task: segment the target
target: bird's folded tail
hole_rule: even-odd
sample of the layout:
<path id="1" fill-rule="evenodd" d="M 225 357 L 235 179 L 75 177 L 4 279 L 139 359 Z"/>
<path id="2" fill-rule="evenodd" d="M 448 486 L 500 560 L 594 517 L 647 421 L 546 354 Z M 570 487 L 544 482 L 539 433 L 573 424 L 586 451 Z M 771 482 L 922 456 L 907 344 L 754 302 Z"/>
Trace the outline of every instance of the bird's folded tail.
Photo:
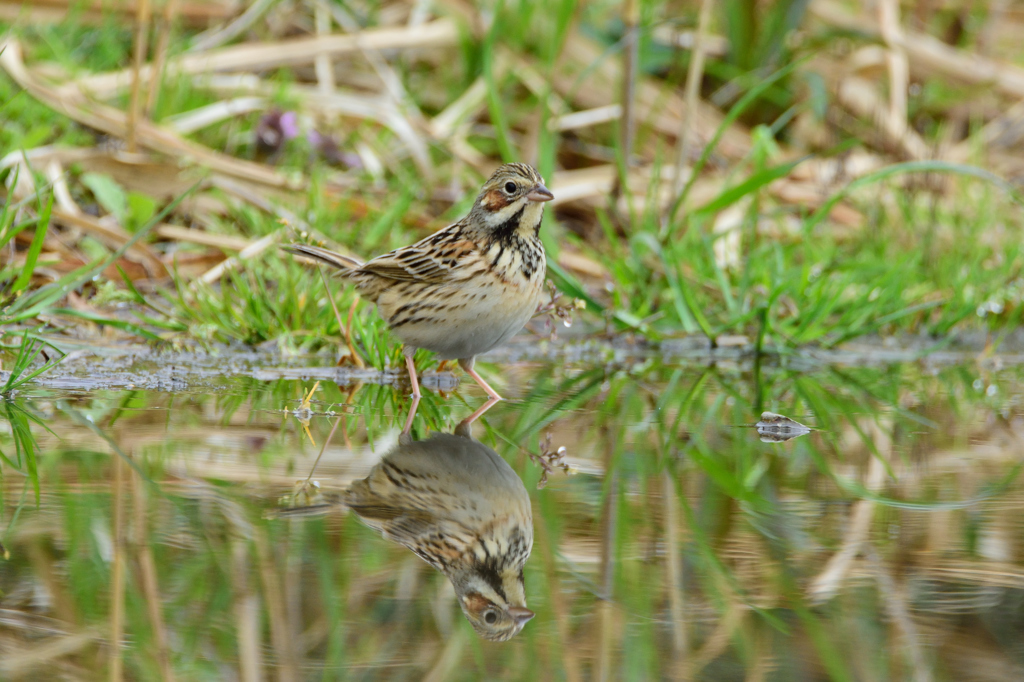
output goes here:
<path id="1" fill-rule="evenodd" d="M 338 509 L 341 505 L 334 503 L 315 504 L 315 505 L 292 507 L 277 507 L 264 510 L 263 517 L 267 519 L 294 518 L 305 517 L 322 516 Z"/>
<path id="2" fill-rule="evenodd" d="M 282 249 L 292 254 L 308 258 L 322 262 L 332 266 L 344 272 L 360 268 L 363 264 L 359 261 L 353 258 L 322 248 L 308 245 L 296 244 L 282 246 Z"/>

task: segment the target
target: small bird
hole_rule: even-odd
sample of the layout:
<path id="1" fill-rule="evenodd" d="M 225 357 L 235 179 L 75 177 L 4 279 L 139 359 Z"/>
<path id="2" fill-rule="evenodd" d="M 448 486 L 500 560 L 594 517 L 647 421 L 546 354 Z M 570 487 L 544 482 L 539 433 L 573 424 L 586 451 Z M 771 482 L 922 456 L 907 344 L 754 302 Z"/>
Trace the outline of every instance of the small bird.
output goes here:
<path id="1" fill-rule="evenodd" d="M 277 509 L 272 515 L 279 518 L 324 514 L 340 504 L 349 507 L 364 523 L 389 540 L 403 545 L 446 576 L 453 586 L 462 612 L 482 638 L 503 642 L 515 636 L 535 614 L 525 606 L 524 566 L 532 550 L 533 536 L 531 500 L 520 478 L 498 453 L 472 438 L 470 425 L 464 420 L 452 434 L 436 433 L 424 440 L 415 442 L 407 432 L 400 435 L 398 444 L 375 465 L 366 478 L 357 481 L 335 499 L 311 506 Z"/>
<path id="2" fill-rule="evenodd" d="M 494 400 L 502 397 L 474 371 L 475 356 L 499 346 L 523 328 L 538 307 L 546 271 L 546 258 L 539 234 L 545 202 L 554 198 L 537 171 L 527 164 L 513 163 L 500 166 L 483 186 L 468 216 L 416 243 L 363 262 L 322 248 L 297 244 L 284 247 L 290 253 L 324 262 L 340 270 L 356 287 L 360 294 L 374 303 L 394 334 L 401 340 L 415 398 L 421 395 L 412 357 L 418 347 L 433 351 L 443 359 L 457 359 L 460 365 Z"/>

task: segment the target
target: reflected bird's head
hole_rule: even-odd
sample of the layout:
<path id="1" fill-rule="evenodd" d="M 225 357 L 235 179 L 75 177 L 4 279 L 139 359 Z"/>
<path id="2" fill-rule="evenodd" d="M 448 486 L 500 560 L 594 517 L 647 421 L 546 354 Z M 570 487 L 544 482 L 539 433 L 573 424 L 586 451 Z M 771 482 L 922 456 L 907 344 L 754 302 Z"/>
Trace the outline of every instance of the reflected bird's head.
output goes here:
<path id="1" fill-rule="evenodd" d="M 482 638 L 503 642 L 516 635 L 535 614 L 526 607 L 523 568 L 531 552 L 533 539 L 532 514 L 529 496 L 520 478 L 495 451 L 471 438 L 468 426 L 450 434 L 435 434 L 420 442 L 403 435 L 396 447 L 384 456 L 365 479 L 353 483 L 344 495 L 344 502 L 368 525 L 387 539 L 402 544 L 443 573 L 453 585 L 461 610 Z"/>

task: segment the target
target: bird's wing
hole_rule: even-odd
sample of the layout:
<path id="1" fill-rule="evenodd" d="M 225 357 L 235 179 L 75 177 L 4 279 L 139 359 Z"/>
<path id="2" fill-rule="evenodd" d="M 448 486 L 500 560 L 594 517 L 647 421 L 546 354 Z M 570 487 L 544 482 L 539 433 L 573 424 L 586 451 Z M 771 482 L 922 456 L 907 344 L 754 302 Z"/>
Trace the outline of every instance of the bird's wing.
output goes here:
<path id="1" fill-rule="evenodd" d="M 360 268 L 360 272 L 366 272 L 392 280 L 444 284 L 457 278 L 460 274 L 464 274 L 464 267 L 460 265 L 468 258 L 472 258 L 477 251 L 476 244 L 462 233 L 460 226 L 456 224 L 415 244 L 401 248 L 368 261 Z"/>

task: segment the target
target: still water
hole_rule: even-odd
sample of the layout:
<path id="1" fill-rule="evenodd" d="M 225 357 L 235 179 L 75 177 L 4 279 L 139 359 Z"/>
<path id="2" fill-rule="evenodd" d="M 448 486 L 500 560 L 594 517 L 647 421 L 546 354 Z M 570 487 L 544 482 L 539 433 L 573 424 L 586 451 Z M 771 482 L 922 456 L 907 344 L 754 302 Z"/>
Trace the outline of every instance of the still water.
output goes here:
<path id="1" fill-rule="evenodd" d="M 510 400 L 488 406 L 480 389 L 442 373 L 415 407 L 402 387 L 362 381 L 334 369 L 305 370 L 311 360 L 208 359 L 202 363 L 83 360 L 0 402 L 0 539 L 9 557 L 0 561 L 0 679 L 277 680 L 1024 680 L 1024 369 L 988 360 L 938 366 L 925 361 L 881 366 L 696 361 L 608 356 L 600 360 L 479 365 Z"/>

